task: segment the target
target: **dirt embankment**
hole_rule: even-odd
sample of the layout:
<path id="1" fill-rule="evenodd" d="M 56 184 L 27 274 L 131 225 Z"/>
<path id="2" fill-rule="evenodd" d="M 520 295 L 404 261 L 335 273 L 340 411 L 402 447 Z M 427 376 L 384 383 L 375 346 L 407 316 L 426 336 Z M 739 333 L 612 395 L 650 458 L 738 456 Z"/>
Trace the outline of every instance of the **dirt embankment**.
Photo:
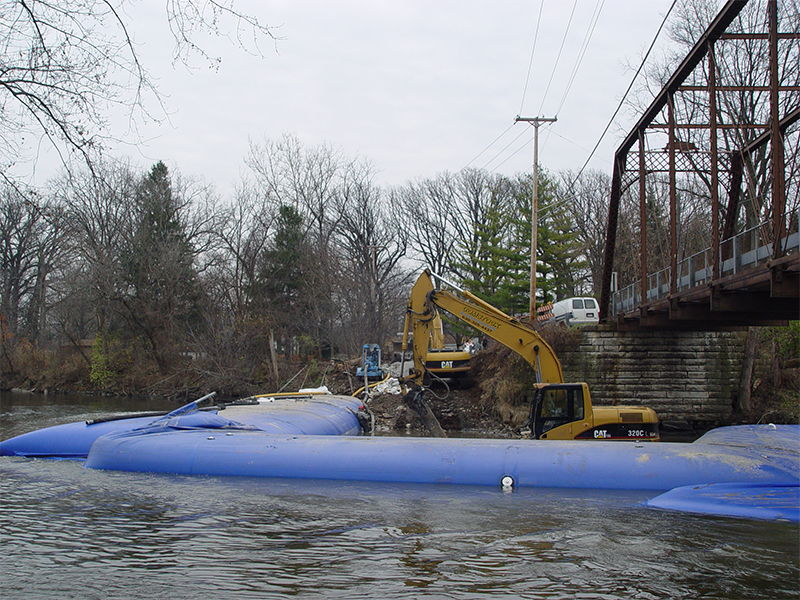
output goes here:
<path id="1" fill-rule="evenodd" d="M 528 365 L 513 353 L 501 347 L 479 353 L 473 359 L 470 380 L 454 380 L 434 381 L 425 394 L 425 399 L 442 426 L 450 436 L 508 438 L 519 436 L 519 430 L 529 415 L 530 406 L 525 393 L 526 388 L 532 381 L 532 374 Z M 409 435 L 425 434 L 423 423 L 417 414 L 404 404 L 401 394 L 390 394 L 371 392 L 368 404 L 375 418 L 376 433 L 397 435 L 405 433 Z M 332 393 L 352 394 L 353 378 L 348 378 L 347 373 L 340 371 L 327 380 L 326 384 Z"/>

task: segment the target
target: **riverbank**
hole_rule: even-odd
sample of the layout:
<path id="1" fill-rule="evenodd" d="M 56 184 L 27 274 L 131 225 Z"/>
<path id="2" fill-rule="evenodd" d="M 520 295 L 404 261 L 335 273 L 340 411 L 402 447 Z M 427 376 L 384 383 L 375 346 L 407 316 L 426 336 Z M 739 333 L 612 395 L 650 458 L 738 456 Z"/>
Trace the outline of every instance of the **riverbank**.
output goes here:
<path id="1" fill-rule="evenodd" d="M 364 384 L 354 376 L 358 361 L 279 360 L 278 369 L 282 376 L 280 387 L 265 374 L 265 369 L 252 368 L 249 372 L 215 369 L 202 357 L 187 359 L 175 373 L 164 377 L 145 361 L 128 370 L 115 373 L 114 385 L 98 386 L 92 384 L 88 363 L 40 353 L 16 356 L 17 371 L 4 373 L 0 387 L 27 393 L 78 393 L 95 396 L 120 396 L 134 399 L 163 401 L 173 406 L 187 402 L 215 390 L 219 400 L 325 385 L 333 394 L 351 395 Z M 452 435 L 504 438 L 517 436 L 530 411 L 526 391 L 534 382 L 531 368 L 515 354 L 496 344 L 472 357 L 472 386 L 451 381 L 435 384 L 427 395 L 427 400 L 443 427 Z M 718 425 L 768 422 L 793 424 L 800 423 L 800 370 L 790 362 L 775 363 L 775 341 L 765 337 L 752 378 L 752 395 L 749 411 L 733 412 L 728 420 L 712 423 L 698 423 L 697 433 Z M 372 393 L 369 402 L 376 418 L 376 427 L 381 433 L 420 435 L 423 426 L 417 416 L 404 405 L 400 395 Z M 569 335 L 550 341 L 551 345 L 567 344 Z M 671 423 L 662 422 L 662 432 L 671 429 Z M 609 400 L 601 398 L 592 398 L 599 406 Z M 621 402 L 631 404 L 647 404 L 642 402 Z"/>

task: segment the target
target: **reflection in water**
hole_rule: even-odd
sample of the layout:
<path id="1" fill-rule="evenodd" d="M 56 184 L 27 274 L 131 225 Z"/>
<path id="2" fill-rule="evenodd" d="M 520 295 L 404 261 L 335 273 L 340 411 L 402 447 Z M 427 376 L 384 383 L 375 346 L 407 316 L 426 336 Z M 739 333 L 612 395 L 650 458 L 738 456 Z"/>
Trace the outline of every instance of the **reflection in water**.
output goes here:
<path id="1" fill-rule="evenodd" d="M 315 597 L 337 598 L 428 597 L 468 598 L 498 596 L 528 598 L 798 598 L 798 529 L 797 525 L 686 515 L 642 508 L 647 493 L 567 490 L 519 490 L 509 494 L 488 488 L 151 475 L 88 470 L 76 461 L 33 460 L 0 457 L 0 596 L 4 599 L 171 599 Z M 17 416 L 38 411 L 3 405 L 3 437 L 8 437 L 7 424 L 18 430 L 37 428 Z M 93 410 L 84 406 L 64 405 L 68 421 Z M 98 412 L 120 410 L 103 405 Z"/>

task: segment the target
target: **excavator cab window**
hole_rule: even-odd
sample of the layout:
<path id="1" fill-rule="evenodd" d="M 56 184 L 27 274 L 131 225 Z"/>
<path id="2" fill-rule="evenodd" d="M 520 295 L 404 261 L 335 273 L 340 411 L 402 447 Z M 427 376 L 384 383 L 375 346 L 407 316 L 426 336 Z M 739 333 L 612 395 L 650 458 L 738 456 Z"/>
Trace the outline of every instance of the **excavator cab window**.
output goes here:
<path id="1" fill-rule="evenodd" d="M 554 428 L 584 418 L 584 406 L 582 385 L 563 385 L 553 384 L 540 389 L 533 407 L 533 418 L 535 439 L 539 439 L 541 435 Z"/>

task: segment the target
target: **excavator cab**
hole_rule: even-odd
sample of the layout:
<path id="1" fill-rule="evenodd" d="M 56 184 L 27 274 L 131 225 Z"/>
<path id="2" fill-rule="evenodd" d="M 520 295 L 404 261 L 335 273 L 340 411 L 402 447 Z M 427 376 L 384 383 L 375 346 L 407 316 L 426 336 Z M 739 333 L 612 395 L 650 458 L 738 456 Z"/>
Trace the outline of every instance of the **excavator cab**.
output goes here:
<path id="1" fill-rule="evenodd" d="M 535 439 L 572 439 L 582 430 L 590 427 L 591 415 L 591 406 L 587 409 L 585 396 L 582 383 L 576 384 L 555 384 L 537 385 L 533 396 L 531 416 L 531 429 Z"/>
<path id="2" fill-rule="evenodd" d="M 589 439 L 596 440 L 659 441 L 658 417 L 651 408 L 635 406 L 592 406 L 589 388 L 584 382 L 570 384 L 535 384 L 531 406 L 531 429 L 534 439 L 551 440 L 578 440 Z"/>

